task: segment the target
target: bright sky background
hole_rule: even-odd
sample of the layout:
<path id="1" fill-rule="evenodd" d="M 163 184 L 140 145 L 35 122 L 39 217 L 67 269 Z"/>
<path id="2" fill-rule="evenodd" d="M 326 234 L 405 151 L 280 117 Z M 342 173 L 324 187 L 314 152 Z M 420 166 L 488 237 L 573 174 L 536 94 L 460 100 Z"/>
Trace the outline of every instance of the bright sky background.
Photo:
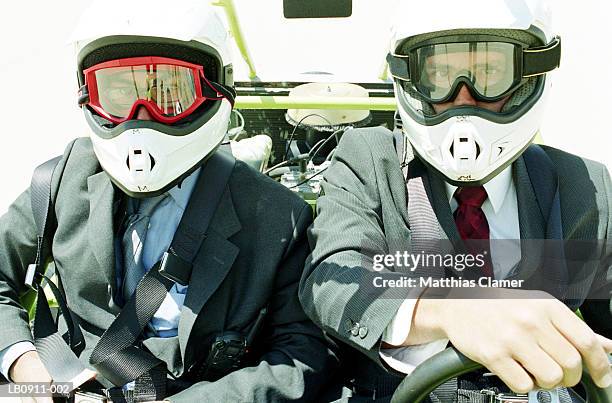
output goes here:
<path id="1" fill-rule="evenodd" d="M 3 188 L 0 192 L 0 214 L 4 213 L 9 205 L 28 185 L 35 166 L 62 152 L 66 144 L 75 137 L 88 135 L 88 130 L 81 112 L 76 105 L 76 82 L 73 49 L 67 41 L 82 11 L 90 4 L 92 0 L 64 0 L 57 2 L 35 1 L 7 1 L 0 16 L 0 69 L 0 117 L 2 121 L 0 143 L 0 170 Z M 282 21 L 282 2 L 278 0 L 235 0 L 246 39 L 261 80 L 273 80 L 281 74 L 326 70 L 347 81 L 357 80 L 365 75 L 378 74 L 382 66 L 387 41 L 390 0 L 357 0 L 352 20 L 304 20 Z M 552 0 L 555 13 L 555 29 L 563 38 L 562 68 L 555 74 L 554 89 L 543 133 L 546 143 L 583 156 L 601 161 L 612 168 L 612 130 L 608 118 L 612 113 L 612 53 L 607 44 L 612 37 L 612 28 L 609 19 L 612 9 L 609 0 L 586 0 L 578 1 Z M 246 69 L 237 56 L 235 62 L 237 74 L 245 74 Z M 358 4 L 369 4 L 370 10 Z"/>

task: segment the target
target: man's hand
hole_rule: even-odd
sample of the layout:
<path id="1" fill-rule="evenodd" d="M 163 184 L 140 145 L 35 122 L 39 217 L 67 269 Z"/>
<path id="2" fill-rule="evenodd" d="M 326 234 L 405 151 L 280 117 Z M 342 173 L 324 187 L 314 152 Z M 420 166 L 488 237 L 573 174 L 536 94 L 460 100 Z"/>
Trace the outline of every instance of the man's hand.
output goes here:
<path id="1" fill-rule="evenodd" d="M 537 386 L 546 389 L 551 389 L 557 386 L 574 386 L 580 381 L 583 363 L 586 365 L 595 383 L 600 387 L 609 387 L 612 383 L 612 373 L 607 355 L 612 352 L 612 341 L 596 334 L 581 320 L 562 303 L 546 293 L 516 290 L 501 290 L 496 299 L 475 299 L 420 300 L 415 311 L 413 323 L 406 345 L 412 345 L 447 337 L 457 349 L 471 359 L 482 364 L 518 393 L 525 393 Z"/>
<path id="2" fill-rule="evenodd" d="M 35 351 L 28 351 L 20 356 L 12 365 L 9 370 L 9 377 L 12 382 L 36 382 L 51 383 L 52 379 L 43 364 L 37 352 Z M 52 403 L 52 397 L 21 397 L 21 403 Z"/>
<path id="3" fill-rule="evenodd" d="M 35 351 L 28 351 L 20 356 L 12 365 L 9 370 L 9 377 L 12 382 L 46 382 L 51 383 L 52 379 L 43 364 L 37 352 Z"/>

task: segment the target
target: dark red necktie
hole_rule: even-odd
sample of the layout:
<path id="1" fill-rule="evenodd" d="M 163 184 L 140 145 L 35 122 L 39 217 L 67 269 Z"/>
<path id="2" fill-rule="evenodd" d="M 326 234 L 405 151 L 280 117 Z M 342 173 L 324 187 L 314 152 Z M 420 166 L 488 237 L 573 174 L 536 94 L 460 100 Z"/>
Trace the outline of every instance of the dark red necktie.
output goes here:
<path id="1" fill-rule="evenodd" d="M 489 240 L 490 234 L 488 222 L 482 209 L 482 205 L 487 198 L 487 193 L 483 186 L 478 187 L 468 187 L 458 188 L 454 195 L 459 205 L 454 214 L 455 221 L 460 235 L 463 240 Z M 468 250 L 472 253 L 476 254 L 486 252 L 485 264 L 481 271 L 484 276 L 493 277 L 493 271 L 490 257 L 489 246 L 489 242 L 476 243 L 472 244 L 468 242 Z"/>

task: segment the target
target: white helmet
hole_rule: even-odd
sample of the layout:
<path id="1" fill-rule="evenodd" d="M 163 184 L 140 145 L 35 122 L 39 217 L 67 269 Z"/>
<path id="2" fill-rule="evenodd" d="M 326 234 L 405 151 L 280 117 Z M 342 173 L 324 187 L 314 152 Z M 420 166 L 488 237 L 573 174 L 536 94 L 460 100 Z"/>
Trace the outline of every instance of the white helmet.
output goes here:
<path id="1" fill-rule="evenodd" d="M 203 0 L 183 0 L 170 4 L 166 1 L 152 0 L 109 1 L 95 1 L 84 14 L 73 36 L 77 51 L 79 89 L 79 101 L 92 132 L 91 137 L 94 151 L 102 167 L 118 187 L 132 197 L 151 197 L 166 191 L 198 168 L 214 151 L 224 139 L 235 97 L 227 30 L 212 6 Z M 139 91 L 134 81 L 129 84 L 135 95 L 121 120 L 114 113 L 104 114 L 104 98 L 113 88 L 105 88 L 106 93 L 96 88 L 103 85 L 101 76 L 90 71 L 103 68 L 98 66 L 121 65 L 125 61 L 139 61 L 146 77 L 141 79 L 147 87 L 146 95 Z M 190 90 L 198 93 L 189 95 L 190 110 L 178 104 L 176 100 L 168 101 L 171 86 L 173 91 L 183 91 L 175 75 L 158 88 L 163 68 L 168 72 L 182 69 L 187 72 L 180 78 L 189 77 Z M 142 106 L 151 113 L 165 96 L 166 105 L 171 104 L 175 109 L 172 115 L 165 116 L 159 109 L 161 119 L 147 120 L 132 119 Z M 155 92 L 157 100 L 150 100 L 152 88 Z M 136 67 L 128 66 L 132 75 Z M 162 65 L 162 63 L 176 63 L 180 65 Z"/>
<path id="2" fill-rule="evenodd" d="M 396 15 L 398 19 L 394 26 L 390 54 L 387 58 L 394 81 L 395 92 L 403 128 L 415 151 L 426 164 L 444 175 L 446 181 L 457 186 L 480 185 L 488 181 L 513 162 L 531 143 L 539 130 L 551 81 L 546 74 L 559 66 L 561 50 L 560 38 L 553 36 L 550 30 L 552 13 L 543 0 L 471 0 L 467 3 L 454 0 L 442 0 L 433 2 L 414 2 L 402 1 Z M 475 99 L 486 102 L 505 101 L 503 108 L 497 112 L 474 106 L 460 106 L 434 109 L 434 105 L 452 101 L 465 85 Z"/>

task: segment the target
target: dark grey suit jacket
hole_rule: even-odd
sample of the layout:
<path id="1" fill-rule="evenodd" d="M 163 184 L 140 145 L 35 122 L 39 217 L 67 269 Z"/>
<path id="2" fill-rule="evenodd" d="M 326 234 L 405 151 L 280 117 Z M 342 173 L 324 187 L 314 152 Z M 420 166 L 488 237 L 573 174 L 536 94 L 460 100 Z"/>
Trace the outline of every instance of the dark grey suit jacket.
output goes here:
<path id="1" fill-rule="evenodd" d="M 290 191 L 238 161 L 233 172 L 197 257 L 179 322 L 178 336 L 171 338 L 149 338 L 144 343 L 155 355 L 166 362 L 174 376 L 181 376 L 202 352 L 209 350 L 212 336 L 223 330 L 246 331 L 266 304 L 271 304 L 264 328 L 257 341 L 261 353 L 254 365 L 234 372 L 213 383 L 203 381 L 168 399 L 175 402 L 212 401 L 251 402 L 301 400 L 311 400 L 324 382 L 326 370 L 336 363 L 319 330 L 304 314 L 297 296 L 298 284 L 309 249 L 305 232 L 313 219 L 310 207 Z M 122 193 L 113 186 L 108 176 L 99 166 L 89 139 L 78 139 L 69 157 L 62 160 L 65 169 L 57 195 L 55 207 L 58 225 L 53 242 L 53 254 L 69 306 L 78 318 L 87 344 L 80 358 L 86 363 L 98 339 L 120 311 L 113 298 L 116 292 L 114 267 L 115 257 L 113 222 Z M 0 349 L 31 338 L 27 315 L 19 303 L 19 295 L 24 292 L 25 268 L 34 261 L 36 249 L 36 229 L 30 205 L 30 193 L 26 190 L 0 220 L 0 324 Z"/>
<path id="2" fill-rule="evenodd" d="M 318 201 L 318 215 L 309 234 L 312 250 L 300 286 L 300 299 L 307 314 L 329 334 L 358 350 L 380 364 L 379 349 L 382 334 L 396 313 L 404 298 L 416 298 L 422 290 L 376 288 L 372 286 L 373 278 L 379 274 L 371 270 L 372 260 L 369 256 L 375 253 L 386 254 L 399 250 L 398 246 L 410 244 L 411 234 L 408 224 L 407 191 L 391 132 L 383 128 L 369 128 L 350 131 L 344 134 L 322 185 L 325 194 Z M 604 165 L 578 157 L 550 147 L 545 147 L 560 177 L 560 193 L 564 239 L 581 240 L 612 240 L 612 187 L 608 171 Z M 522 156 L 513 165 L 513 177 L 517 193 L 521 239 L 545 239 L 546 220 L 540 212 Z M 612 318 L 609 301 L 612 276 L 608 251 L 606 265 L 597 260 L 594 267 L 587 267 L 586 287 L 604 287 L 596 291 L 606 298 L 582 304 L 581 309 L 584 317 L 593 329 L 609 337 L 612 333 Z M 441 228 L 440 237 L 461 242 L 451 211 L 443 181 L 427 169 L 422 169 L 426 191 Z M 403 274 L 396 272 L 389 275 L 399 277 Z M 366 245 L 369 253 L 363 253 Z"/>

